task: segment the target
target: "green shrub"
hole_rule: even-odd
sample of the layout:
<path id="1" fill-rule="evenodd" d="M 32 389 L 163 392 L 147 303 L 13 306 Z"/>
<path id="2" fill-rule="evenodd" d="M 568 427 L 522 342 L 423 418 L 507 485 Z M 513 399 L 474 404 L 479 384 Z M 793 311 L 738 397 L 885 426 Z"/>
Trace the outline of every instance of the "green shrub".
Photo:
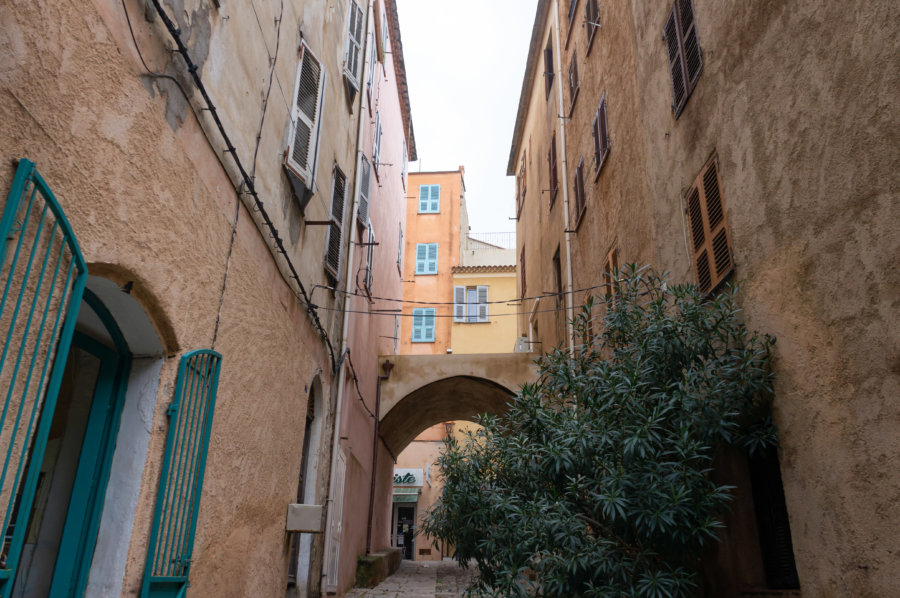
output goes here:
<path id="1" fill-rule="evenodd" d="M 463 567 L 473 558 L 479 572 L 472 590 L 497 596 L 608 597 L 680 597 L 694 594 L 700 546 L 716 538 L 732 488 L 714 483 L 710 475 L 715 446 L 725 443 L 756 450 L 777 442 L 768 412 L 773 380 L 770 364 L 771 337 L 751 335 L 741 323 L 731 288 L 705 299 L 694 285 L 666 285 L 665 276 L 631 266 L 620 271 L 615 294 L 596 304 L 589 301 L 572 323 L 582 343 L 574 353 L 558 349 L 540 357 L 538 382 L 524 385 L 503 416 L 481 418 L 482 428 L 463 443 L 450 441 L 438 463 L 445 481 L 443 496 L 427 517 L 422 532 L 453 545 Z"/>

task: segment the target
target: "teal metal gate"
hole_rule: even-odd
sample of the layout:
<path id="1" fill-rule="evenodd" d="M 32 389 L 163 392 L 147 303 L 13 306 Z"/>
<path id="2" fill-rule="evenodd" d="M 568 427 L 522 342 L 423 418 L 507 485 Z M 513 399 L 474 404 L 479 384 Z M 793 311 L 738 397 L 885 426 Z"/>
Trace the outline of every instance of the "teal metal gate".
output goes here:
<path id="1" fill-rule="evenodd" d="M 41 463 L 87 275 L 87 268 L 71 228 L 57 200 L 31 161 L 23 159 L 19 164 L 0 222 L 0 324 L 0 398 L 3 402 L 0 414 L 0 457 L 4 458 L 0 477 L 0 510 L 4 534 L 0 557 L 0 598 L 10 597 L 21 554 L 38 479 L 39 467 L 29 467 L 30 463 Z"/>
<path id="2" fill-rule="evenodd" d="M 174 398 L 168 410 L 170 421 L 145 568 L 141 598 L 171 598 L 184 596 L 187 588 L 197 519 L 222 355 L 210 350 L 197 350 L 184 355 L 180 362 Z"/>

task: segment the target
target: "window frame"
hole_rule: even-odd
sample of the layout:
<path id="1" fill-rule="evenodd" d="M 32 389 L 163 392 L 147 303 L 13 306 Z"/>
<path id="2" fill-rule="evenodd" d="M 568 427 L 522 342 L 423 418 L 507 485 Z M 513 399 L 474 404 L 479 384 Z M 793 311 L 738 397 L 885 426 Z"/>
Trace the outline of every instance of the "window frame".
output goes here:
<path id="1" fill-rule="evenodd" d="M 604 91 L 592 122 L 592 133 L 594 153 L 594 162 L 593 166 L 596 180 L 605 164 L 611 149 L 611 142 L 608 123 L 607 95 Z"/>
<path id="2" fill-rule="evenodd" d="M 438 269 L 439 243 L 416 243 L 416 259 L 415 276 L 428 275 L 438 275 Z M 424 257 L 420 257 L 420 252 L 424 252 Z M 433 259 L 431 256 L 433 250 Z M 420 270 L 420 264 L 422 267 Z"/>
<path id="3" fill-rule="evenodd" d="M 436 308 L 413 308 L 412 313 L 412 320 L 411 343 L 434 343 L 436 335 L 435 333 L 436 327 Z M 428 323 L 430 319 L 430 330 L 431 334 L 429 338 L 426 333 L 429 329 Z M 417 329 L 421 331 L 420 338 L 416 338 Z M 419 321 L 420 325 L 417 327 L 417 318 L 421 318 Z"/>
<path id="4" fill-rule="evenodd" d="M 441 184 L 419 184 L 418 205 L 418 214 L 440 214 Z M 429 197 L 425 198 L 425 203 L 426 209 L 423 210 L 423 189 L 429 188 Z M 430 196 L 435 186 L 437 189 L 437 198 L 432 197 Z M 436 201 L 436 209 L 434 209 L 435 203 Z"/>

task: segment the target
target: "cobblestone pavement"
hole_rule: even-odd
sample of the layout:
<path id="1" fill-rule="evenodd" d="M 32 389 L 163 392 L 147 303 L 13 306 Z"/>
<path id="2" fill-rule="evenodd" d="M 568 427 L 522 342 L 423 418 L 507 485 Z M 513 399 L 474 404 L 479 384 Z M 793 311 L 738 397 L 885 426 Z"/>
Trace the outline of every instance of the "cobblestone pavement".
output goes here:
<path id="1" fill-rule="evenodd" d="M 356 588 L 346 594 L 346 598 L 458 598 L 462 595 L 474 573 L 472 569 L 462 570 L 455 561 L 423 562 L 416 562 L 404 560 L 401 564 L 399 570 L 376 587 L 369 589 Z"/>

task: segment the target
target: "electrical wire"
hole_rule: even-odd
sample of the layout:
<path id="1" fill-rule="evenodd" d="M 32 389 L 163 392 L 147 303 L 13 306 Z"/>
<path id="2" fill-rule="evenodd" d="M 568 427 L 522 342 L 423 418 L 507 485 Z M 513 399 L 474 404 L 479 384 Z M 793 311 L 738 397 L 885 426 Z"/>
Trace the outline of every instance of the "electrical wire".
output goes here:
<path id="1" fill-rule="evenodd" d="M 373 420 L 377 416 L 370 410 L 365 401 L 359 386 L 358 377 L 354 366 L 349 347 L 345 353 L 351 372 L 359 400 L 365 410 Z"/>
<path id="2" fill-rule="evenodd" d="M 523 315 L 527 316 L 538 313 L 557 313 L 561 311 L 568 311 L 564 306 L 553 309 L 539 310 L 524 312 L 515 312 L 495 314 L 491 314 L 489 318 L 500 317 L 518 316 Z M 390 311 L 381 312 L 377 311 L 351 310 L 345 310 L 349 313 L 364 314 L 375 316 L 408 317 L 422 317 L 409 313 L 402 313 Z M 320 306 L 314 306 L 325 311 L 334 311 L 343 313 L 344 310 Z M 436 314 L 429 317 L 440 318 L 456 318 L 453 314 L 446 315 L 444 314 Z"/>
<path id="3" fill-rule="evenodd" d="M 329 352 L 333 372 L 337 372 L 337 362 L 333 345 L 319 318 L 315 308 L 310 301 L 306 290 L 277 230 L 255 188 L 254 182 L 245 169 L 237 153 L 237 149 L 233 146 L 214 105 L 198 73 L 199 67 L 192 61 L 189 51 L 181 39 L 180 32 L 160 4 L 159 0 L 151 0 L 164 25 L 175 42 L 178 50 L 185 62 L 189 72 L 209 111 L 226 146 L 226 152 L 230 153 L 239 171 L 248 194 L 253 198 L 255 208 L 275 243 L 277 252 L 281 254 L 290 273 L 290 278 L 294 280 L 299 290 L 298 299 L 306 306 L 307 312 L 310 316 L 321 337 L 325 342 Z"/>
<path id="4" fill-rule="evenodd" d="M 601 284 L 571 291 L 563 291 L 551 293 L 544 293 L 540 295 L 506 300 L 500 300 L 481 302 L 478 304 L 486 304 L 509 305 L 537 299 L 556 297 L 563 297 L 569 294 L 576 294 L 611 287 L 614 283 L 601 283 Z M 446 302 L 413 300 L 381 297 L 372 295 L 372 296 L 356 292 L 352 292 L 329 287 L 324 287 L 336 293 L 352 296 L 364 297 L 368 299 L 393 302 L 412 305 L 438 306 L 447 305 L 455 305 L 460 304 L 457 302 Z"/>

